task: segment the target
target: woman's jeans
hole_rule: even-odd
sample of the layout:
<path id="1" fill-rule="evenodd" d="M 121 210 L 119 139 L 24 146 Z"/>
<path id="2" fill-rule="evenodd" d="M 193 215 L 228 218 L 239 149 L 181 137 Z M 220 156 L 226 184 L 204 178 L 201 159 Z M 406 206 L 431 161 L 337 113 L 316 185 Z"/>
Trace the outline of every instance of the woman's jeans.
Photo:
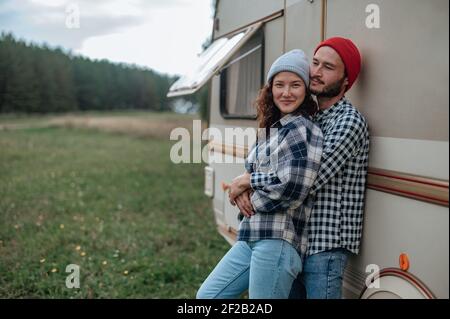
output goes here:
<path id="1" fill-rule="evenodd" d="M 302 267 L 300 256 L 294 247 L 286 241 L 279 239 L 269 239 L 250 242 L 241 241 L 237 241 L 221 260 L 203 283 L 197 293 L 197 299 L 209 299 L 216 298 L 220 299 L 231 298 L 237 298 L 248 289 L 250 299 L 288 298 L 294 280 L 300 272 Z"/>
<path id="2" fill-rule="evenodd" d="M 308 299 L 340 299 L 342 295 L 342 284 L 345 267 L 350 253 L 348 250 L 341 248 L 334 249 L 308 256 L 305 261 L 302 274 L 294 281 L 289 298 L 292 299 L 301 299 L 305 298 L 305 292 Z"/>

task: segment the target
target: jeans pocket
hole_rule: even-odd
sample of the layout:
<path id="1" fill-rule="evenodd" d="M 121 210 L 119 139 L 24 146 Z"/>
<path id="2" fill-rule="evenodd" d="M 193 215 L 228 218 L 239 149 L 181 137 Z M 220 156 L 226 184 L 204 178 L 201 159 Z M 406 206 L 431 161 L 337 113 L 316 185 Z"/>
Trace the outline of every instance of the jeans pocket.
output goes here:
<path id="1" fill-rule="evenodd" d="M 342 284 L 343 278 L 343 274 L 346 262 L 345 256 L 340 254 L 332 255 L 329 261 L 328 267 L 327 292 L 327 299 L 340 299 L 341 297 Z"/>
<path id="2" fill-rule="evenodd" d="M 341 275 L 342 271 L 342 260 L 341 256 L 333 255 L 332 255 L 329 260 L 328 268 L 328 272 L 331 278 L 332 277 L 338 277 Z"/>
<path id="3" fill-rule="evenodd" d="M 289 264 L 290 268 L 292 271 L 293 275 L 297 276 L 302 270 L 302 261 L 298 252 L 292 245 L 288 244 L 285 245 L 289 246 Z"/>

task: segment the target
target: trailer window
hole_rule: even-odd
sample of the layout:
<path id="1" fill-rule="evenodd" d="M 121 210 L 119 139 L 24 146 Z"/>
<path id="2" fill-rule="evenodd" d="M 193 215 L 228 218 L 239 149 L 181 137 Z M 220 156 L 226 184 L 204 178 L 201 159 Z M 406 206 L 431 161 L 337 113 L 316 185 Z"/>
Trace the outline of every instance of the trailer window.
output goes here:
<path id="1" fill-rule="evenodd" d="M 220 76 L 220 105 L 222 116 L 229 118 L 255 118 L 256 114 L 254 103 L 259 91 L 263 84 L 263 30 L 260 29 L 243 45 L 239 51 L 232 56 L 229 63 L 222 68 Z"/>
<path id="2" fill-rule="evenodd" d="M 259 30 L 261 23 L 259 22 L 244 29 L 237 33 L 217 39 L 199 56 L 196 63 L 192 67 L 191 71 L 181 77 L 171 86 L 167 95 L 168 97 L 172 97 L 186 95 L 194 93 L 202 87 L 213 75 L 218 73 L 226 64 L 232 61 L 232 57 L 237 56 L 236 52 L 240 51 L 243 45 Z"/>

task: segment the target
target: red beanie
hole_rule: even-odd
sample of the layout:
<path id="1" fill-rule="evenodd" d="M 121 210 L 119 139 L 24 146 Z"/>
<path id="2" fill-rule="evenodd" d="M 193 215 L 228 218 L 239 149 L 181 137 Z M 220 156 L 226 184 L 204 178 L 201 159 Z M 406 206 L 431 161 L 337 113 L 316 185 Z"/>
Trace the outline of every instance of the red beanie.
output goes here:
<path id="1" fill-rule="evenodd" d="M 350 40 L 345 38 L 339 37 L 334 37 L 326 40 L 320 43 L 315 50 L 314 53 L 315 54 L 319 48 L 324 46 L 328 46 L 332 48 L 338 53 L 342 60 L 344 64 L 348 79 L 348 85 L 345 91 L 348 91 L 356 80 L 361 68 L 361 57 L 358 49 L 354 43 Z"/>

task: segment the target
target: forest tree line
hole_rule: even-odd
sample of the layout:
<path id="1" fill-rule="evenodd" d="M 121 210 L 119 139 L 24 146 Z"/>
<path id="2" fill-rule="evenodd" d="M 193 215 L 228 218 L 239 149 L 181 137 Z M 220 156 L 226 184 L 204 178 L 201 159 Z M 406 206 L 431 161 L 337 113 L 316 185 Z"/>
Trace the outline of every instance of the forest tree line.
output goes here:
<path id="1" fill-rule="evenodd" d="M 0 113 L 48 113 L 91 110 L 100 110 L 137 109 L 157 111 L 170 110 L 171 101 L 166 95 L 171 85 L 177 78 L 155 72 L 151 70 L 133 65 L 112 63 L 106 60 L 93 60 L 64 51 L 59 48 L 51 48 L 46 45 L 29 44 L 21 40 L 16 40 L 11 33 L 1 33 L 0 38 Z M 190 100 L 201 102 L 204 91 L 190 97 Z"/>

